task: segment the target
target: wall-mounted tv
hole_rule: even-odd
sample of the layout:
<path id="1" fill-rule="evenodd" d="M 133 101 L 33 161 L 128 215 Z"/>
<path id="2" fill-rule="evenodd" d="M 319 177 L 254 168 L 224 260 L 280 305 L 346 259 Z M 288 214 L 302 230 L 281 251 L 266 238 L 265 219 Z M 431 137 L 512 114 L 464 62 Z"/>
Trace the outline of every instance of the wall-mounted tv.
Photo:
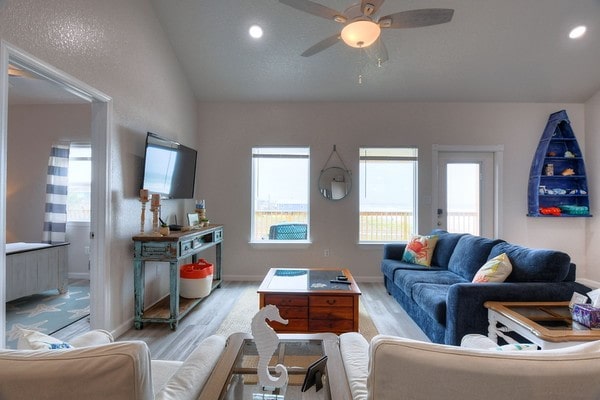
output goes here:
<path id="1" fill-rule="evenodd" d="M 172 140 L 160 136 L 148 131 L 146 139 L 142 184 L 141 188 L 149 190 L 150 193 L 157 193 L 161 195 L 161 198 L 170 199 L 190 199 L 194 197 L 195 175 L 196 171 L 197 151 Z"/>

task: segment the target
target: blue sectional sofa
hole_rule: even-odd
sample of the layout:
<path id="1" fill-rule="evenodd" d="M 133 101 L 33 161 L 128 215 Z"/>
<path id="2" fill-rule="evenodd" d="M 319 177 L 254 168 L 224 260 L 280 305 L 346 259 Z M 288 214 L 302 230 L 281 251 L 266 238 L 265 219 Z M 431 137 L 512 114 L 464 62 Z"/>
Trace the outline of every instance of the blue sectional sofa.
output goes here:
<path id="1" fill-rule="evenodd" d="M 405 263 L 402 258 L 406 244 L 385 244 L 381 267 L 387 292 L 393 296 L 433 342 L 458 346 L 463 336 L 472 333 L 487 334 L 488 328 L 487 309 L 482 305 L 487 301 L 566 301 L 571 299 L 573 292 L 586 293 L 591 289 L 575 281 L 575 265 L 571 263 L 569 255 L 559 251 L 527 248 L 500 240 L 437 230 L 431 233 L 439 236 L 432 257 L 430 267 Z M 475 274 L 488 260 L 503 253 L 507 254 L 513 269 L 504 283 L 471 283 Z"/>

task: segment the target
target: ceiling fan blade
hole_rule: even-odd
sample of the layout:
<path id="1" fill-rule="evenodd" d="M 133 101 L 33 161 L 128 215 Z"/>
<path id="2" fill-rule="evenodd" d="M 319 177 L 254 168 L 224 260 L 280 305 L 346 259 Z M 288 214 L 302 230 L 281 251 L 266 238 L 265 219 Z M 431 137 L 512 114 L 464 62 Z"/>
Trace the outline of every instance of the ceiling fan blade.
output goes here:
<path id="1" fill-rule="evenodd" d="M 35 75 L 29 72 L 14 66 L 11 64 L 9 64 L 8 69 L 8 75 L 11 77 L 20 77 L 33 78 L 37 78 Z"/>
<path id="2" fill-rule="evenodd" d="M 370 16 L 376 13 L 384 2 L 386 0 L 362 0 L 361 3 L 361 10 L 365 16 Z"/>
<path id="3" fill-rule="evenodd" d="M 300 55 L 304 57 L 309 57 L 330 47 L 337 43 L 340 39 L 340 35 L 336 34 L 321 41 L 311 47 Z"/>
<path id="4" fill-rule="evenodd" d="M 451 21 L 454 11 L 453 9 L 435 9 L 420 9 L 400 12 L 381 17 L 378 22 L 382 28 L 393 28 L 397 29 L 404 28 L 414 28 L 435 25 L 445 23 Z"/>
<path id="5" fill-rule="evenodd" d="M 346 22 L 347 18 L 341 13 L 335 10 L 317 3 L 313 2 L 309 0 L 278 0 L 282 3 L 299 10 L 317 16 L 327 19 L 342 23 Z"/>
<path id="6" fill-rule="evenodd" d="M 371 46 L 364 48 L 364 49 L 369 59 L 375 60 L 376 66 L 381 67 L 383 63 L 389 60 L 388 51 L 380 36 Z"/>
<path id="7" fill-rule="evenodd" d="M 376 52 L 375 57 L 376 57 L 377 65 L 380 66 L 385 62 L 389 60 L 388 52 L 386 47 L 384 43 L 381 38 L 380 36 L 375 44 L 377 46 L 374 48 Z"/>

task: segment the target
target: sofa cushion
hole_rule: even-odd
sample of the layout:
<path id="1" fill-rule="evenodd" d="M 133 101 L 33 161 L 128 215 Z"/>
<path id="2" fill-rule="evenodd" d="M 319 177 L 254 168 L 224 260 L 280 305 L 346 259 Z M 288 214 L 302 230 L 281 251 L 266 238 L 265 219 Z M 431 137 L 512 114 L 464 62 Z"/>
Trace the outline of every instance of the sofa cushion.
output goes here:
<path id="1" fill-rule="evenodd" d="M 406 246 L 402 259 L 403 263 L 404 262 L 426 266 L 430 266 L 433 253 L 438 239 L 438 235 L 414 235 Z"/>
<path id="2" fill-rule="evenodd" d="M 384 259 L 381 263 L 381 270 L 384 276 L 388 277 L 392 282 L 394 278 L 395 271 L 400 269 L 418 271 L 433 271 L 442 270 L 442 268 L 437 267 L 433 266 L 433 265 L 429 267 L 416 264 L 412 264 L 400 261 L 388 259 Z"/>
<path id="3" fill-rule="evenodd" d="M 418 283 L 413 286 L 412 296 L 414 300 L 424 311 L 428 313 L 430 317 L 439 323 L 445 325 L 446 321 L 446 302 L 448 290 L 451 285 L 422 283 Z"/>
<path id="4" fill-rule="evenodd" d="M 438 240 L 434 250 L 431 262 L 431 266 L 437 266 L 443 268 L 447 268 L 451 257 L 454 250 L 460 238 L 466 234 L 459 233 L 449 233 L 445 231 L 439 230 L 435 230 L 430 234 L 434 234 L 438 235 Z"/>
<path id="5" fill-rule="evenodd" d="M 413 293 L 414 285 L 418 283 L 423 283 L 447 285 L 451 285 L 457 283 L 461 283 L 470 282 L 452 272 L 446 270 L 430 271 L 400 270 L 401 269 L 395 271 L 394 284 L 402 290 L 408 297 L 413 298 Z"/>
<path id="6" fill-rule="evenodd" d="M 506 282 L 560 282 L 566 280 L 570 267 L 570 257 L 565 253 L 553 250 L 528 248 L 504 242 L 495 245 L 490 253 L 490 257 L 494 257 L 502 253 L 506 253 L 510 260 L 513 268 L 512 272 Z"/>
<path id="7" fill-rule="evenodd" d="M 474 283 L 484 283 L 491 282 L 500 283 L 505 281 L 512 271 L 512 266 L 505 252 L 489 260 L 478 270 L 473 280 Z"/>
<path id="8" fill-rule="evenodd" d="M 448 268 L 451 271 L 459 275 L 468 281 L 472 281 L 479 268 L 486 263 L 493 247 L 504 241 L 497 239 L 490 239 L 467 234 L 460 238 L 449 261 Z"/>

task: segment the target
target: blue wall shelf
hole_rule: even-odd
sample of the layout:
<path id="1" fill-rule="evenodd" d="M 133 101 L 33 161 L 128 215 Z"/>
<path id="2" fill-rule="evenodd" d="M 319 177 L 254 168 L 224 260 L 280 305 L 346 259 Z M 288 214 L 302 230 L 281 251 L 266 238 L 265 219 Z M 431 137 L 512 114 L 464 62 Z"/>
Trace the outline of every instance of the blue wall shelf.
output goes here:
<path id="1" fill-rule="evenodd" d="M 531 165 L 528 188 L 528 217 L 591 217 L 587 181 L 583 156 L 565 110 L 561 110 L 550 115 L 539 143 Z"/>

